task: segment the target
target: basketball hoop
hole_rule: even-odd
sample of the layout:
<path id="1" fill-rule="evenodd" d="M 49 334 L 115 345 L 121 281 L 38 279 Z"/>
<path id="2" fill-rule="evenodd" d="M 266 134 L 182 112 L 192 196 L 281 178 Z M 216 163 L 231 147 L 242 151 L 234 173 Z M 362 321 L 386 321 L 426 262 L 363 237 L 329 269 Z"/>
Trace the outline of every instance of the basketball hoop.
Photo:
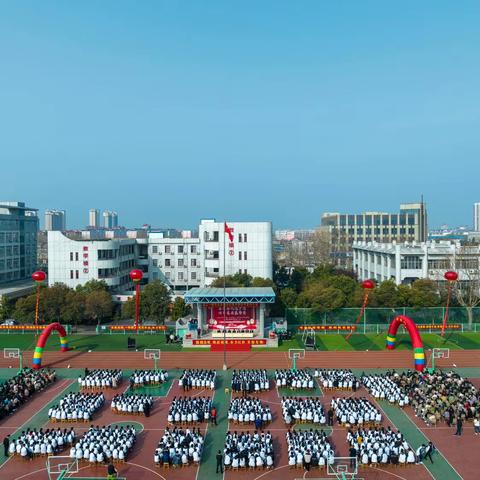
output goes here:
<path id="1" fill-rule="evenodd" d="M 5 348 L 3 349 L 4 359 L 19 359 L 19 371 L 21 371 L 23 367 L 23 356 L 19 348 Z"/>
<path id="2" fill-rule="evenodd" d="M 289 349 L 288 352 L 288 358 L 293 361 L 292 362 L 292 369 L 294 370 L 298 369 L 296 367 L 297 359 L 304 359 L 305 357 L 305 349 Z"/>
<path id="3" fill-rule="evenodd" d="M 149 360 L 153 359 L 154 361 L 154 368 L 156 372 L 157 370 L 157 362 L 160 360 L 161 356 L 161 350 L 159 349 L 144 349 L 144 358 L 145 360 Z"/>

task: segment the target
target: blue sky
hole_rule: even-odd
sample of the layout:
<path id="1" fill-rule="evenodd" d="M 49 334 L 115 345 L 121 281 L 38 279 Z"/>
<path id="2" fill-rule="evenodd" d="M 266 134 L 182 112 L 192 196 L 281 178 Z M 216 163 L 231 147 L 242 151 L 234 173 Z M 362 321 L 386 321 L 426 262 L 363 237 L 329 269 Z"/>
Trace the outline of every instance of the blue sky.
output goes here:
<path id="1" fill-rule="evenodd" d="M 423 192 L 429 207 L 430 225 L 471 223 L 473 201 L 480 201 L 480 28 L 480 2 L 422 1 L 187 1 L 108 1 L 56 2 L 44 1 L 2 2 L 0 10 L 0 199 L 23 200 L 39 208 L 66 208 L 69 226 L 85 226 L 89 208 L 117 209 L 121 224 L 192 227 L 202 218 L 241 220 L 273 220 L 275 228 L 316 226 L 323 211 L 397 210 L 400 202 L 418 200 Z"/>

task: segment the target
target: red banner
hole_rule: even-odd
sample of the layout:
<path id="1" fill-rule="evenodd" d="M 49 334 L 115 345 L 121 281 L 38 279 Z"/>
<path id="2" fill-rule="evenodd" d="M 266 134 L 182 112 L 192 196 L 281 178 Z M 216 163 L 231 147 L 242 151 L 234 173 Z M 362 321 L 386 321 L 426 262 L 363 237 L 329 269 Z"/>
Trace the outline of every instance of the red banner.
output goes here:
<path id="1" fill-rule="evenodd" d="M 257 328 L 256 319 L 256 310 L 255 306 L 244 304 L 224 305 L 207 306 L 207 322 L 210 330 L 223 330 L 225 328 L 228 330 L 254 330 Z"/>

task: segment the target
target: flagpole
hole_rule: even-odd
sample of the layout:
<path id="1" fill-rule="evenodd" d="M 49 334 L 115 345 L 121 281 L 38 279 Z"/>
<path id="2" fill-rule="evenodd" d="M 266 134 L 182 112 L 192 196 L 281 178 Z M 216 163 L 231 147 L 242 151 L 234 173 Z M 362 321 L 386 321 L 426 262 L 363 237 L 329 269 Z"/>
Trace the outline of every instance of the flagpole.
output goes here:
<path id="1" fill-rule="evenodd" d="M 226 347 L 226 273 L 225 268 L 226 262 L 225 245 L 226 223 L 224 220 L 223 237 L 223 241 L 224 245 L 223 246 L 223 289 L 224 299 L 223 303 L 224 323 L 224 337 L 223 352 L 224 356 L 223 365 L 223 370 L 227 370 Z"/>

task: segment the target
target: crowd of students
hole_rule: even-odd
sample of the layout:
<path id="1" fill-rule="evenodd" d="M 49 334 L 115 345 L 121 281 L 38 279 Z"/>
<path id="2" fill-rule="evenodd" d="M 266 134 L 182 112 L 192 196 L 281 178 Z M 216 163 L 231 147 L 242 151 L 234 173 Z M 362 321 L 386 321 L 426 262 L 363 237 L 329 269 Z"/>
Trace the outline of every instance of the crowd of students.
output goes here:
<path id="1" fill-rule="evenodd" d="M 262 432 L 254 431 L 253 433 L 245 432 L 227 431 L 224 452 L 224 464 L 225 468 L 240 469 L 245 468 L 254 469 L 273 468 L 274 462 L 274 452 L 272 436 L 270 432 Z"/>
<path id="2" fill-rule="evenodd" d="M 216 374 L 215 370 L 195 369 L 188 369 L 184 370 L 179 380 L 178 385 L 186 391 L 193 389 L 208 389 L 215 390 L 215 382 Z"/>
<path id="3" fill-rule="evenodd" d="M 295 370 L 279 369 L 275 371 L 275 379 L 277 388 L 289 388 L 293 390 L 313 390 L 315 387 L 315 382 L 313 377 L 309 371 L 305 370 Z"/>
<path id="4" fill-rule="evenodd" d="M 210 414 L 212 410 L 212 402 L 211 397 L 205 397 L 174 397 L 170 406 L 167 418 L 168 422 L 173 424 L 180 423 L 184 424 L 187 423 L 200 423 L 206 421 L 208 422 Z"/>
<path id="5" fill-rule="evenodd" d="M 86 369 L 84 375 L 78 378 L 78 382 L 81 389 L 99 390 L 102 389 L 111 388 L 115 389 L 121 383 L 122 377 L 122 370 L 118 369 L 113 370 L 107 369 L 96 369 L 92 370 Z"/>
<path id="6" fill-rule="evenodd" d="M 105 398 L 103 393 L 72 393 L 74 392 L 68 394 L 60 400 L 59 404 L 53 406 L 49 409 L 48 414 L 49 418 L 53 421 L 81 421 L 88 422 L 92 420 L 93 414 L 103 406 L 105 402 Z"/>
<path id="7" fill-rule="evenodd" d="M 8 451 L 9 455 L 18 455 L 26 459 L 31 459 L 37 456 L 53 455 L 60 452 L 75 441 L 75 433 L 73 428 L 69 429 L 38 429 L 34 428 L 25 430 L 14 440 L 9 442 Z"/>
<path id="8" fill-rule="evenodd" d="M 111 403 L 111 409 L 114 413 L 123 414 L 144 415 L 149 417 L 155 399 L 151 395 L 137 394 L 130 395 L 122 394 L 118 394 L 113 397 Z"/>
<path id="9" fill-rule="evenodd" d="M 165 370 L 135 370 L 131 375 L 129 379 L 130 384 L 132 388 L 135 388 L 149 386 L 155 386 L 164 383 L 168 380 L 168 372 Z"/>
<path id="10" fill-rule="evenodd" d="M 393 404 L 398 404 L 401 408 L 409 404 L 409 398 L 407 394 L 403 392 L 401 388 L 390 378 L 391 374 L 368 375 L 362 374 L 361 381 L 367 390 L 375 399 L 386 400 Z M 393 374 L 394 376 L 398 376 L 398 374 Z"/>
<path id="11" fill-rule="evenodd" d="M 314 377 L 319 379 L 322 383 L 323 389 L 328 390 L 339 389 L 356 391 L 359 387 L 360 383 L 351 370 L 341 369 L 316 369 L 314 372 Z"/>
<path id="12" fill-rule="evenodd" d="M 84 436 L 77 441 L 70 451 L 70 457 L 79 460 L 85 460 L 92 464 L 107 462 L 118 461 L 122 462 L 126 460 L 136 441 L 136 432 L 134 427 L 129 425 L 125 426 L 117 426 L 91 426 Z"/>
<path id="13" fill-rule="evenodd" d="M 262 403 L 258 398 L 250 397 L 238 397 L 231 400 L 227 416 L 229 421 L 234 423 L 245 424 L 251 423 L 255 424 L 256 429 L 258 430 L 262 429 L 264 425 L 272 421 L 272 415 L 270 407 Z"/>
<path id="14" fill-rule="evenodd" d="M 157 466 L 168 464 L 175 467 L 182 466 L 186 466 L 192 464 L 199 464 L 204 443 L 204 439 L 199 430 L 191 429 L 184 430 L 176 427 L 172 429 L 166 427 L 164 434 L 160 440 L 154 453 L 154 461 Z"/>
<path id="15" fill-rule="evenodd" d="M 332 464 L 335 454 L 334 450 L 328 440 L 327 432 L 320 430 L 311 429 L 302 431 L 292 430 L 287 431 L 286 436 L 288 451 L 288 464 L 290 468 L 296 467 L 299 468 L 304 467 L 308 472 L 311 468 L 318 467 L 323 467 L 328 463 Z"/>
<path id="16" fill-rule="evenodd" d="M 47 368 L 40 370 L 25 369 L 13 377 L 3 383 L 0 387 L 0 420 L 5 417 L 13 413 L 35 393 L 43 389 L 55 381 L 56 377 L 55 371 L 51 369 Z"/>
<path id="17" fill-rule="evenodd" d="M 363 397 L 357 398 L 356 397 L 340 398 L 333 397 L 331 401 L 331 406 L 334 411 L 339 424 L 345 426 L 350 426 L 354 425 L 359 426 L 373 424 L 380 424 L 382 420 L 382 416 L 379 409 L 376 408 L 370 401 Z"/>
<path id="18" fill-rule="evenodd" d="M 231 385 L 233 392 L 240 392 L 246 395 L 263 391 L 268 391 L 270 387 L 268 376 L 266 370 L 233 370 Z"/>
<path id="19" fill-rule="evenodd" d="M 284 421 L 288 425 L 292 425 L 296 423 L 312 423 L 316 425 L 326 425 L 326 417 L 324 407 L 318 398 L 307 398 L 283 397 L 281 402 Z"/>
<path id="20" fill-rule="evenodd" d="M 410 404 L 418 417 L 422 418 L 427 424 L 436 424 L 443 418 L 449 425 L 456 424 L 461 426 L 465 420 L 480 418 L 480 393 L 470 381 L 453 372 L 437 371 L 433 373 L 410 372 L 392 376 L 394 380 L 410 399 Z"/>
<path id="21" fill-rule="evenodd" d="M 401 433 L 393 430 L 389 427 L 385 427 L 371 429 L 367 428 L 360 428 L 356 430 L 348 430 L 347 435 L 347 439 L 350 449 L 349 453 L 350 457 L 357 458 L 358 464 L 366 465 L 389 464 L 397 465 L 400 464 L 413 464 L 417 463 L 417 458 L 414 451 L 410 446 Z"/>

